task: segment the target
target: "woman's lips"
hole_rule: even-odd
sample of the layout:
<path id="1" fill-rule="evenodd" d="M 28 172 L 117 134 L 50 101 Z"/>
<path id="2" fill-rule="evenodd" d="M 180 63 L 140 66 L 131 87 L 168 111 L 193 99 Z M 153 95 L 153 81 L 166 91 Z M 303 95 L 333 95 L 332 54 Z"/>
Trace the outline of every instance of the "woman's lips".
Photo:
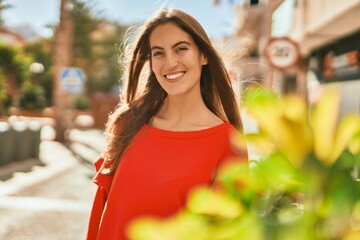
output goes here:
<path id="1" fill-rule="evenodd" d="M 167 74 L 163 76 L 168 80 L 174 80 L 184 75 L 186 72 L 177 72 L 179 73 Z"/>

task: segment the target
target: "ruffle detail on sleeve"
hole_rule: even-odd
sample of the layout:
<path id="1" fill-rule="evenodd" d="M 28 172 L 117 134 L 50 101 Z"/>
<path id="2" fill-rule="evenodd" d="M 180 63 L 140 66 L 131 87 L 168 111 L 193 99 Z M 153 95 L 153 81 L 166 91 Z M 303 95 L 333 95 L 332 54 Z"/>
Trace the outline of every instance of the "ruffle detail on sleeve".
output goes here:
<path id="1" fill-rule="evenodd" d="M 95 162 L 94 166 L 95 164 L 96 173 L 93 179 L 93 182 L 97 185 L 105 190 L 108 195 L 109 193 L 113 179 L 113 175 L 106 175 L 101 172 L 101 169 L 104 167 L 110 167 L 105 165 L 107 165 L 108 164 L 103 162 L 106 161 L 102 158 L 100 158 Z M 103 166 L 104 165 L 106 166 Z"/>

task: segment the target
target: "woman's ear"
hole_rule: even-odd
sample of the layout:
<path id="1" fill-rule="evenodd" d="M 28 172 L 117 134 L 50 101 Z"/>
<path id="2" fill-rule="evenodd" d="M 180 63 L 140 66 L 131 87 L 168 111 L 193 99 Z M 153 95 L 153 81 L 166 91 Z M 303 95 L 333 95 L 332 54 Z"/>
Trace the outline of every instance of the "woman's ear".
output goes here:
<path id="1" fill-rule="evenodd" d="M 206 56 L 202 53 L 201 56 L 201 64 L 203 65 L 207 65 L 208 64 L 208 60 Z"/>

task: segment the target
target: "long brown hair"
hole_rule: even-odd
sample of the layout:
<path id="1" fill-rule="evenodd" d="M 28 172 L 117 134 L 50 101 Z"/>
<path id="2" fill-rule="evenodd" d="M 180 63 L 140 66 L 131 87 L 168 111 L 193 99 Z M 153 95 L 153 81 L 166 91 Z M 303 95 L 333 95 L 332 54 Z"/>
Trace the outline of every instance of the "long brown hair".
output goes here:
<path id="1" fill-rule="evenodd" d="M 113 174 L 119 164 L 122 155 L 139 129 L 155 115 L 161 106 L 167 94 L 160 86 L 153 72 L 148 68 L 149 73 L 146 77 L 146 86 L 139 94 L 139 82 L 145 66 L 149 68 L 151 59 L 150 54 L 150 46 L 149 37 L 153 30 L 159 25 L 171 22 L 176 24 L 191 36 L 198 47 L 200 52 L 207 58 L 208 64 L 203 66 L 200 83 L 202 97 L 207 107 L 215 114 L 224 120 L 228 121 L 234 126 L 239 129 L 242 127 L 237 104 L 231 85 L 231 81 L 225 66 L 221 58 L 212 45 L 210 40 L 202 27 L 196 19 L 182 11 L 175 9 L 161 9 L 158 13 L 153 16 L 149 21 L 144 24 L 133 46 L 131 59 L 126 70 L 126 78 L 127 82 L 126 91 L 126 95 L 122 104 L 118 106 L 110 116 L 106 126 L 106 135 L 107 139 L 104 154 L 105 163 L 102 169 L 104 174 Z"/>

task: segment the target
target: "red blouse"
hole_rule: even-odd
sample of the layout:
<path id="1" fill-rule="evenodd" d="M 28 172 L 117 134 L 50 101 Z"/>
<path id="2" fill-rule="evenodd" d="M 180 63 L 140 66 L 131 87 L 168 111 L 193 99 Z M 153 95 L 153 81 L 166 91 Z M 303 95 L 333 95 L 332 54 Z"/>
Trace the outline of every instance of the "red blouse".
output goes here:
<path id="1" fill-rule="evenodd" d="M 113 240 L 126 239 L 126 228 L 131 221 L 140 216 L 146 216 L 167 217 L 175 213 L 184 206 L 188 191 L 196 185 L 210 185 L 217 167 L 225 159 L 235 155 L 231 148 L 229 136 L 234 129 L 230 123 L 226 122 L 220 125 L 204 130 L 185 132 L 177 132 L 158 129 L 145 124 L 135 137 L 130 147 L 126 150 L 116 171 L 113 176 L 105 175 L 98 171 L 104 160 L 100 158 L 95 164 L 97 171 L 94 181 L 98 186 L 90 218 L 87 237 L 88 240 Z"/>

